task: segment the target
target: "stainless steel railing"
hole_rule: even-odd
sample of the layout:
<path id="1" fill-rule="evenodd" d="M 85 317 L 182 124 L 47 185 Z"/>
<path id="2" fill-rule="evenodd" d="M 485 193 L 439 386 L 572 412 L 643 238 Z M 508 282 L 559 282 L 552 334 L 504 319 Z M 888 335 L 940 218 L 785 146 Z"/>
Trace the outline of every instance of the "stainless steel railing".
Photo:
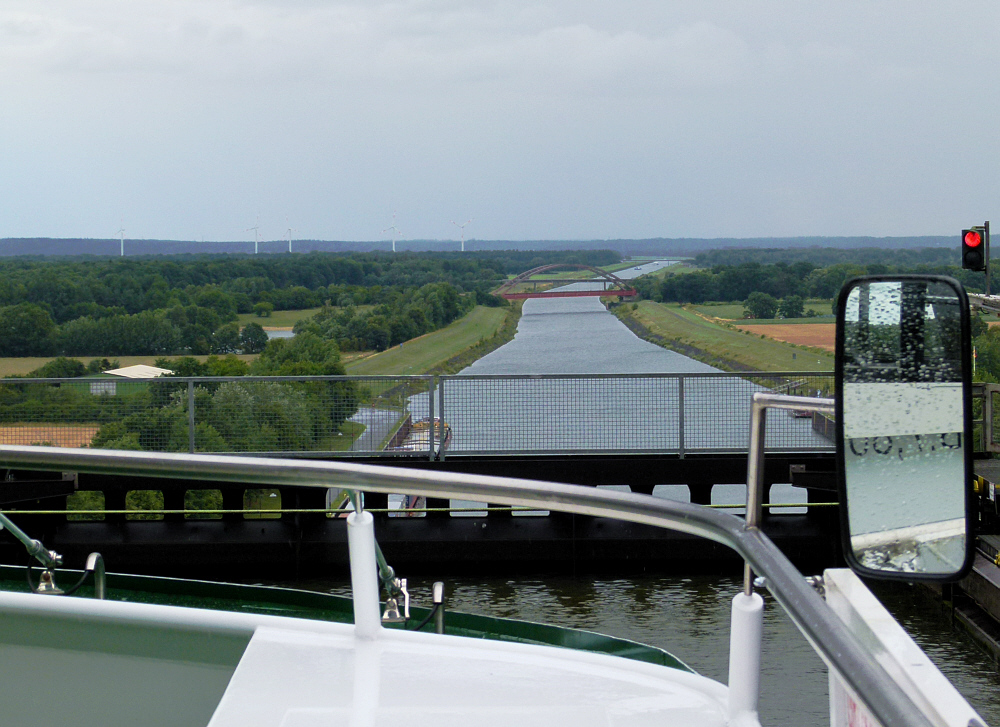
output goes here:
<path id="1" fill-rule="evenodd" d="M 763 454 L 759 434 L 748 467 L 749 502 L 747 520 L 703 507 L 641 495 L 531 480 L 420 471 L 352 463 L 302 460 L 37 447 L 0 446 L 0 466 L 87 473 L 199 479 L 273 486 L 343 488 L 382 493 L 405 493 L 441 498 L 456 498 L 543 509 L 636 522 L 700 536 L 731 547 L 743 557 L 751 570 L 765 577 L 768 588 L 823 659 L 862 700 L 885 727 L 910 726 L 931 727 L 930 721 L 820 598 L 795 567 L 756 526 L 753 513 L 759 511 L 760 497 L 759 476 Z M 762 428 L 766 408 L 824 410 L 833 405 L 829 400 L 759 394 L 753 398 L 754 430 Z"/>

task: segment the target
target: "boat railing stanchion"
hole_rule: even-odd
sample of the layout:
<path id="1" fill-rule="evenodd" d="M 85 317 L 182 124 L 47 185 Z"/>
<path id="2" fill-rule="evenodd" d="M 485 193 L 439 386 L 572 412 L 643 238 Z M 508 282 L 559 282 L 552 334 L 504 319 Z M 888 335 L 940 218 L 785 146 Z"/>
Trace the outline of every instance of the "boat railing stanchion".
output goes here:
<path id="1" fill-rule="evenodd" d="M 374 534 L 374 520 L 372 514 L 362 509 L 360 494 L 354 491 L 349 491 L 350 499 L 356 510 L 348 515 L 347 522 L 349 553 L 355 626 L 355 635 L 362 639 L 376 639 L 380 634 L 382 629 L 380 616 L 379 593 Z"/>
<path id="2" fill-rule="evenodd" d="M 410 619 L 410 599 L 406 580 L 397 577 L 393 568 L 389 566 L 375 538 L 372 515 L 363 510 L 363 494 L 353 490 L 348 490 L 348 495 L 355 511 L 348 516 L 348 524 L 351 525 L 351 517 L 365 515 L 364 520 L 372 522 L 370 539 L 372 544 L 374 570 L 386 591 L 387 595 L 385 609 L 380 618 L 380 623 L 404 623 Z M 349 545 L 351 553 L 352 584 L 354 581 L 354 552 L 353 543 L 350 539 L 351 528 L 349 526 Z M 380 588 L 376 584 L 376 605 Z M 361 525 L 360 519 L 355 523 Z M 402 609 L 399 608 L 402 600 Z"/>
<path id="3" fill-rule="evenodd" d="M 754 589 L 753 571 L 749 562 L 745 562 L 743 591 L 733 598 L 731 619 L 728 708 L 730 724 L 759 724 L 757 718 L 760 684 L 763 612 L 763 599 Z M 766 426 L 766 404 L 755 394 L 752 401 L 747 479 L 747 497 L 745 517 L 745 526 L 747 530 L 759 528 L 762 506 L 764 446 Z"/>

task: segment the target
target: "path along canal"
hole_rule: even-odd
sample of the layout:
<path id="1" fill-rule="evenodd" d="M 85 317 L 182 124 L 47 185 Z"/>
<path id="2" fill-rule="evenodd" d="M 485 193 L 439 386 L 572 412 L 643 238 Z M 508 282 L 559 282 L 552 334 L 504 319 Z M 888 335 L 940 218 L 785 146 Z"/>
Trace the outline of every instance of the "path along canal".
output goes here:
<path id="1" fill-rule="evenodd" d="M 465 578 L 449 581 L 450 607 L 466 611 L 561 624 L 613 634 L 666 648 L 704 675 L 726 681 L 728 663 L 728 630 L 730 601 L 741 586 L 737 575 L 666 578 L 652 575 L 623 577 Z M 463 375 L 525 374 L 688 373 L 712 371 L 711 367 L 638 339 L 594 298 L 528 299 L 514 340 L 471 365 Z M 767 602 L 761 708 L 762 724 L 792 727 L 828 724 L 827 675 L 824 665 L 777 605 L 764 593 Z M 1000 724 L 1000 684 L 995 663 L 963 634 L 952 630 L 931 599 L 924 600 L 917 589 L 903 585 L 877 588 L 879 597 L 990 724 Z M 476 449 L 478 422 L 496 420 L 506 411 L 524 417 L 539 416 L 529 401 L 513 398 L 501 405 L 488 400 L 470 401 L 470 409 L 444 412 L 455 433 L 455 449 Z M 582 389 L 576 393 L 579 418 L 621 416 L 620 426 L 655 426 L 655 413 L 644 410 L 641 390 L 625 391 L 628 401 L 594 401 Z M 745 486 L 737 484 L 713 489 L 713 502 L 745 502 Z M 775 485 L 771 496 L 784 502 L 803 501 L 799 490 Z M 660 487 L 657 495 L 687 500 L 686 487 Z M 580 434 L 569 425 L 551 430 L 553 441 Z M 425 598 L 430 582 L 414 584 L 415 598 Z M 323 582 L 311 586 L 342 591 L 345 585 Z M 623 278 L 653 271 L 649 268 L 616 273 Z M 416 416 L 427 402 L 413 401 Z"/>

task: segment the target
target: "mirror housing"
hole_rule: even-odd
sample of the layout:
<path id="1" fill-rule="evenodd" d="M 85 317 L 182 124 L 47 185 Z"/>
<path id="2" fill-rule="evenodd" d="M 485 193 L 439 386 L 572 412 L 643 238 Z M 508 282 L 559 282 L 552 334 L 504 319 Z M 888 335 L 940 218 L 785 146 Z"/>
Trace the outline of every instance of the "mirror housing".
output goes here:
<path id="1" fill-rule="evenodd" d="M 835 381 L 837 465 L 842 537 L 846 561 L 855 572 L 870 578 L 946 582 L 960 579 L 970 570 L 974 557 L 970 319 L 968 298 L 960 283 L 949 277 L 924 275 L 880 275 L 850 279 L 841 290 L 837 308 Z"/>

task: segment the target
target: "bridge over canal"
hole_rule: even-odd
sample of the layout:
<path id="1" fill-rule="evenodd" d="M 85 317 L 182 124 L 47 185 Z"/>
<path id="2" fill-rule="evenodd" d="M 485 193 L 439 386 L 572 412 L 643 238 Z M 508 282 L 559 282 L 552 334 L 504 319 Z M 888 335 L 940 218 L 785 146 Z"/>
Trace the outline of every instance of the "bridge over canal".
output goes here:
<path id="1" fill-rule="evenodd" d="M 580 264 L 563 264 L 543 265 L 524 272 L 505 282 L 494 291 L 494 295 L 510 300 L 579 297 L 605 297 L 614 296 L 620 299 L 633 298 L 638 294 L 635 288 L 623 278 L 597 267 Z M 591 273 L 591 276 L 576 278 L 539 278 L 555 271 L 568 269 Z M 547 285 L 558 283 L 558 288 L 540 291 L 536 290 L 539 283 Z"/>

